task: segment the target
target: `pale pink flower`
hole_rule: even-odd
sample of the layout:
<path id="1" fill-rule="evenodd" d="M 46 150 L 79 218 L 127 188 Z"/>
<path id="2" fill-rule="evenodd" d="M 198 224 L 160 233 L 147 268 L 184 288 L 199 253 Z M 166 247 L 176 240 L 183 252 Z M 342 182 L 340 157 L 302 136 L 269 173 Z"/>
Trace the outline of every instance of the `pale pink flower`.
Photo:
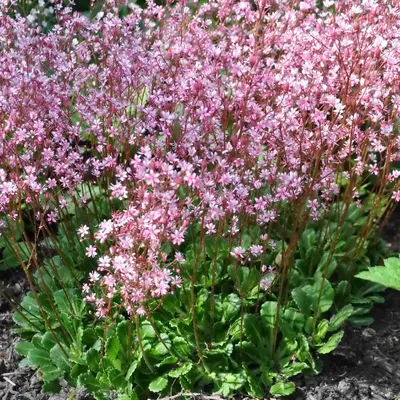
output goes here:
<path id="1" fill-rule="evenodd" d="M 243 247 L 239 246 L 237 248 L 236 246 L 230 254 L 235 258 L 238 259 L 243 259 L 245 255 L 246 251 Z"/>
<path id="2" fill-rule="evenodd" d="M 82 240 L 83 239 L 89 234 L 89 227 L 85 225 L 83 225 L 79 228 L 78 229 L 78 234 Z"/>
<path id="3" fill-rule="evenodd" d="M 97 255 L 97 251 L 96 247 L 95 247 L 91 245 L 86 248 L 86 256 L 94 258 L 92 257 L 95 257 Z"/>

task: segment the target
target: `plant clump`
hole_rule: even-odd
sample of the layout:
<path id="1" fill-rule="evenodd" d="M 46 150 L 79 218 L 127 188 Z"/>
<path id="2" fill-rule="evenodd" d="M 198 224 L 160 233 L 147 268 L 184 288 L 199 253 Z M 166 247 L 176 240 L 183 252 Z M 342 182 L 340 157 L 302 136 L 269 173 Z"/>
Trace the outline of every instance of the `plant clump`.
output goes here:
<path id="1" fill-rule="evenodd" d="M 212 0 L 206 3 L 185 0 L 161 6 L 149 0 L 145 9 L 132 4 L 121 14 L 120 5 L 108 4 L 90 18 L 54 1 L 57 22 L 46 32 L 18 12 L 16 3 L 3 0 L 0 7 L 0 198 L 4 268 L 20 265 L 28 276 L 32 290 L 14 317 L 25 340 L 17 346 L 29 365 L 41 369 L 46 390 L 57 390 L 61 376 L 73 385 L 85 386 L 100 400 L 114 390 L 124 399 L 202 388 L 228 396 L 240 390 L 261 398 L 268 387 L 273 395 L 291 394 L 295 388 L 289 377 L 301 373 L 319 373 L 319 355 L 332 351 L 343 337 L 342 324 L 347 320 L 362 326 L 371 322 L 368 312 L 381 298 L 382 286 L 357 280 L 355 275 L 380 262 L 388 251 L 377 235 L 377 222 L 388 215 L 400 197 L 399 169 L 400 139 L 398 134 L 400 9 L 390 1 L 295 2 Z"/>

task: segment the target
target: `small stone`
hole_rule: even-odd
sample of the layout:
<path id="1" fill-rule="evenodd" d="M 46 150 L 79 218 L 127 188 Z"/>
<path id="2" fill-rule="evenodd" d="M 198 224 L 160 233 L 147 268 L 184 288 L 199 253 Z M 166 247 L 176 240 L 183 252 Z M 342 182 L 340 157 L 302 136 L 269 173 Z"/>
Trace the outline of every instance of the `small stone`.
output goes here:
<path id="1" fill-rule="evenodd" d="M 35 373 L 35 375 L 34 373 L 30 379 L 30 384 L 32 387 L 37 386 L 41 386 L 42 384 L 42 382 L 40 378 L 39 378 L 37 373 Z"/>
<path id="2" fill-rule="evenodd" d="M 66 400 L 67 398 L 66 396 L 58 394 L 53 394 L 49 396 L 48 400 Z"/>
<path id="3" fill-rule="evenodd" d="M 20 295 L 22 291 L 21 287 L 19 283 L 15 283 L 17 284 L 14 284 L 12 290 L 15 296 Z"/>
<path id="4" fill-rule="evenodd" d="M 75 390 L 75 395 L 74 399 L 77 400 L 89 400 L 93 399 L 93 398 L 85 388 L 78 388 L 76 389 Z"/>
<path id="5" fill-rule="evenodd" d="M 338 385 L 338 390 L 343 394 L 347 394 L 351 391 L 352 387 L 351 383 L 346 380 L 341 380 Z"/>
<path id="6" fill-rule="evenodd" d="M 376 331 L 374 329 L 370 328 L 365 328 L 362 333 L 362 337 L 365 339 L 370 339 L 376 336 Z"/>

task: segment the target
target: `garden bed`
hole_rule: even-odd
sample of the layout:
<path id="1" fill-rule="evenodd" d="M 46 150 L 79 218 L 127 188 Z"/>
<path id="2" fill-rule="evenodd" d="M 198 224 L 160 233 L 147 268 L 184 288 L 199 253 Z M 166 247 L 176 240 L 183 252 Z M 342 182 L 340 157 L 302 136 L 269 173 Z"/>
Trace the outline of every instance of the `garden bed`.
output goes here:
<path id="1" fill-rule="evenodd" d="M 389 0 L 352 2 L 288 1 L 186 0 L 159 5 L 149 0 L 144 8 L 118 0 L 94 5 L 86 17 L 55 1 L 49 25 L 17 1 L 0 1 L 0 77 L 0 214 L 0 290 L 5 300 L 0 302 L 0 395 L 3 399 L 76 400 L 171 400 L 184 398 L 209 400 L 287 397 L 292 400 L 377 399 L 400 400 L 400 374 L 398 368 L 399 295 L 383 288 L 400 289 L 400 213 L 393 215 L 383 235 L 392 245 L 391 252 L 379 229 L 381 222 L 400 201 L 399 71 L 394 60 L 400 59 L 398 9 Z M 19 267 L 31 274 L 27 282 Z"/>
<path id="2" fill-rule="evenodd" d="M 299 390 L 290 399 L 297 400 L 340 400 L 344 399 L 359 400 L 396 400 L 400 394 L 400 341 L 398 337 L 400 330 L 400 292 L 388 291 L 385 303 L 377 306 L 373 312 L 374 322 L 370 327 L 362 329 L 348 328 L 341 345 L 330 355 L 325 358 L 323 374 L 313 377 L 304 377 L 297 380 L 296 384 Z M 1 303 L 0 326 L 0 370 L 2 377 L 0 384 L 0 399 L 5 400 L 59 400 L 68 399 L 68 391 L 53 395 L 41 394 L 41 383 L 39 377 L 27 368 L 18 368 L 19 357 L 13 352 L 13 344 L 18 338 L 11 333 L 12 324 L 11 310 L 5 303 Z M 88 400 L 92 398 L 84 392 L 77 392 L 73 399 Z M 14 288 L 18 296 L 20 292 L 19 285 L 15 284 L 12 278 L 9 285 Z M 22 278 L 17 275 L 19 283 Z"/>
<path id="3" fill-rule="evenodd" d="M 387 291 L 386 302 L 375 307 L 372 315 L 376 321 L 369 327 L 356 329 L 348 327 L 341 345 L 331 354 L 325 357 L 323 371 L 319 376 L 311 377 L 302 377 L 296 380 L 297 392 L 289 399 L 298 400 L 340 400 L 344 399 L 359 400 L 396 400 L 400 395 L 400 342 L 399 338 L 400 326 L 400 293 L 393 291 Z M 41 394 L 42 385 L 37 373 L 33 373 L 29 368 L 20 368 L 18 365 L 20 357 L 14 352 L 13 347 L 18 338 L 11 331 L 13 325 L 11 306 L 1 299 L 0 308 L 0 373 L 3 377 L 0 381 L 0 399 L 5 400 L 56 400 L 73 399 L 88 400 L 93 398 L 84 391 L 72 391 L 65 389 L 59 394 Z M 22 273 L 14 270 L 10 270 L 1 276 L 1 280 L 18 299 L 29 289 Z M 400 213 L 397 213 L 384 232 L 386 239 L 391 241 L 393 250 L 398 251 L 397 225 Z"/>

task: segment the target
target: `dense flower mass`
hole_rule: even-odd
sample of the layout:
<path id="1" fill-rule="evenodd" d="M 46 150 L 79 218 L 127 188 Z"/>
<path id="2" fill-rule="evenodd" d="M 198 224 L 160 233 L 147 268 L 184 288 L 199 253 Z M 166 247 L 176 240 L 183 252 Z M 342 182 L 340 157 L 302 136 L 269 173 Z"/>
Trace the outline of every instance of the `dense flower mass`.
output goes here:
<path id="1" fill-rule="evenodd" d="M 349 182 L 345 196 L 358 199 L 358 189 L 371 174 L 377 177 L 376 192 L 399 201 L 399 174 L 390 170 L 391 163 L 399 157 L 398 114 L 400 103 L 400 10 L 394 1 L 382 0 L 326 2 L 319 9 L 314 1 L 261 1 L 213 0 L 201 5 L 182 0 L 178 4 L 162 7 L 149 0 L 146 10 L 132 5 L 127 17 L 119 17 L 116 10 L 108 9 L 91 19 L 54 3 L 58 24 L 46 35 L 29 19 L 12 15 L 12 3 L 2 1 L 0 21 L 0 209 L 5 214 L 15 211 L 23 200 L 55 223 L 58 212 L 66 207 L 66 198 L 74 197 L 83 204 L 87 201 L 81 185 L 94 182 L 108 190 L 110 198 L 120 200 L 125 208 L 100 223 L 86 251 L 86 256 L 98 258 L 99 271 L 91 276 L 90 283 L 102 286 L 104 298 L 120 294 L 129 313 L 142 313 L 146 298 L 163 296 L 180 282 L 179 274 L 180 254 L 172 261 L 163 253 L 162 245 L 169 242 L 176 249 L 185 242 L 187 229 L 196 221 L 207 235 L 231 237 L 231 256 L 239 262 L 258 257 L 267 247 L 263 238 L 254 238 L 248 249 L 241 241 L 242 226 L 250 221 L 260 227 L 263 234 L 271 232 L 290 204 L 302 219 L 319 219 L 339 195 L 341 179 Z M 91 292 L 87 298 L 97 304 L 99 316 L 106 312 L 107 303 Z M 83 241 L 89 234 L 89 228 L 83 224 L 77 233 Z M 269 278 L 264 278 L 265 288 L 270 284 Z"/>

